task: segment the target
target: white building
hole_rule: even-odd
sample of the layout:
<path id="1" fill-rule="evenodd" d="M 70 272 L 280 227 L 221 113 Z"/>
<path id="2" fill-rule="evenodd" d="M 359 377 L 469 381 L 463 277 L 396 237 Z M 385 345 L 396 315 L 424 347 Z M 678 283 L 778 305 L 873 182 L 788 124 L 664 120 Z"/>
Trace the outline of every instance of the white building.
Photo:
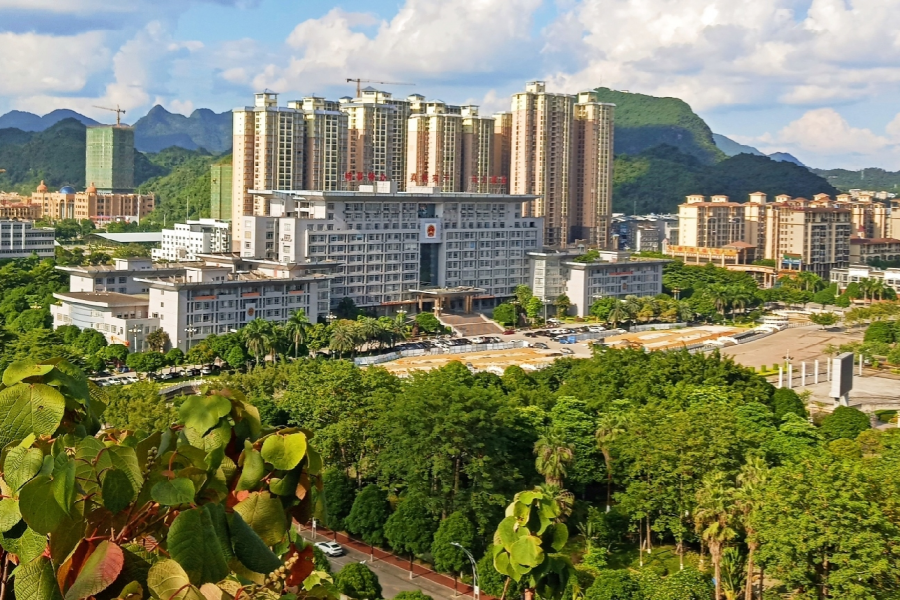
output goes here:
<path id="1" fill-rule="evenodd" d="M 885 287 L 890 287 L 900 295 L 900 269 L 896 268 L 880 269 L 864 265 L 851 265 L 851 267 L 832 269 L 830 273 L 830 279 L 831 283 L 837 283 L 840 292 L 844 291 L 850 283 L 858 283 L 863 279 L 871 279 L 880 280 Z"/>
<path id="2" fill-rule="evenodd" d="M 472 308 L 488 308 L 513 295 L 516 286 L 530 282 L 527 253 L 543 247 L 543 226 L 541 218 L 522 216 L 522 203 L 532 197 L 495 194 L 443 193 L 437 188 L 411 186 L 407 192 L 397 192 L 395 182 L 379 182 L 355 192 L 323 191 L 254 191 L 256 206 L 266 206 L 267 217 L 242 216 L 240 248 L 241 257 L 263 257 L 281 262 L 307 264 L 329 261 L 341 264 L 331 287 L 332 307 L 348 296 L 358 306 L 370 307 L 387 314 L 416 301 L 416 291 L 425 288 L 479 288 Z"/>
<path id="3" fill-rule="evenodd" d="M 198 220 L 188 220 L 186 224 L 175 224 L 173 229 L 163 229 L 161 247 L 152 251 L 153 260 L 176 261 L 196 261 L 199 254 L 224 253 L 231 252 L 231 226 L 228 222 L 207 218 L 202 218 Z"/>
<path id="4" fill-rule="evenodd" d="M 542 251 L 527 253 L 532 263 L 530 284 L 534 294 L 546 304 L 551 304 L 562 294 L 566 294 L 572 303 L 570 311 L 581 317 L 587 316 L 591 306 L 596 300 L 609 297 L 622 298 L 629 295 L 641 297 L 652 296 L 662 293 L 662 274 L 664 265 L 672 261 L 659 259 L 632 259 L 628 252 L 600 251 L 599 260 L 585 263 L 574 261 L 579 256 L 577 251 Z"/>
<path id="5" fill-rule="evenodd" d="M 0 220 L 0 259 L 28 257 L 35 253 L 40 257 L 53 257 L 55 252 L 55 230 L 51 228 L 35 228 L 32 221 Z"/>

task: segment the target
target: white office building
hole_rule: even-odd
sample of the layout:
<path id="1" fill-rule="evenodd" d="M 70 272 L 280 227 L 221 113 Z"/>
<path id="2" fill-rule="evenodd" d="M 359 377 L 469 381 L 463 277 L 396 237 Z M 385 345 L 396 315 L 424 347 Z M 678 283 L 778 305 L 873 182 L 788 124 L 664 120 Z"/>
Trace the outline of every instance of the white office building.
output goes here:
<path id="1" fill-rule="evenodd" d="M 152 251 L 153 260 L 174 261 L 196 261 L 199 254 L 224 253 L 231 251 L 231 226 L 229 222 L 207 218 L 202 218 L 198 220 L 188 220 L 186 224 L 175 224 L 173 229 L 163 229 L 161 247 Z"/>
<path id="2" fill-rule="evenodd" d="M 264 258 L 285 263 L 314 264 L 325 260 L 341 264 L 331 285 L 332 307 L 348 296 L 357 305 L 389 314 L 417 301 L 417 289 L 477 288 L 471 308 L 488 308 L 512 296 L 517 285 L 530 283 L 527 252 L 543 248 L 542 218 L 522 216 L 522 203 L 532 197 L 495 194 L 446 193 L 437 188 L 411 186 L 407 192 L 397 192 L 395 182 L 378 182 L 371 186 L 360 186 L 360 191 L 253 191 L 256 206 L 265 207 L 267 216 L 243 216 L 240 256 Z"/>
<path id="3" fill-rule="evenodd" d="M 33 221 L 0 220 L 0 259 L 30 257 L 33 253 L 41 257 L 53 257 L 55 252 L 55 230 L 51 228 L 35 228 Z"/>

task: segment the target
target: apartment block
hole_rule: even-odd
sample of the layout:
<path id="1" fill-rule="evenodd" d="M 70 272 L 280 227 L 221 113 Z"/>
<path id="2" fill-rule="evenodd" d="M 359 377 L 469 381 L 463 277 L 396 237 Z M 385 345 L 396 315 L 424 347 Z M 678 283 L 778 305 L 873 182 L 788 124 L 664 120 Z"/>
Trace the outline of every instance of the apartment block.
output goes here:
<path id="1" fill-rule="evenodd" d="M 528 82 L 524 92 L 514 94 L 512 98 L 511 164 L 510 169 L 510 193 L 518 195 L 534 195 L 535 199 L 527 202 L 523 209 L 523 215 L 531 217 L 544 217 L 545 243 L 549 246 L 556 247 L 566 245 L 572 224 L 571 217 L 572 190 L 571 169 L 573 158 L 573 132 L 575 96 L 545 92 L 545 83 L 540 81 Z"/>
<path id="2" fill-rule="evenodd" d="M 163 229 L 161 247 L 152 251 L 153 260 L 159 260 L 175 262 L 199 260 L 197 255 L 215 253 L 231 253 L 231 223 L 224 221 L 203 218 L 198 220 L 189 220 L 184 224 L 176 224 L 173 229 Z"/>
<path id="3" fill-rule="evenodd" d="M 766 206 L 766 242 L 764 258 L 774 260 L 781 269 L 810 271 L 828 280 L 830 269 L 847 267 L 850 261 L 851 213 L 848 209 L 823 206 L 817 207 L 809 206 L 809 201 L 802 198 L 778 201 Z"/>
<path id="4" fill-rule="evenodd" d="M 461 111 L 462 121 L 462 138 L 461 159 L 462 163 L 461 186 L 457 191 L 464 191 L 474 193 L 504 193 L 508 188 L 508 179 L 506 175 L 498 174 L 495 164 L 496 123 L 494 117 L 479 116 L 478 106 L 464 106 Z"/>
<path id="5" fill-rule="evenodd" d="M 879 269 L 874 267 L 863 265 L 852 265 L 848 267 L 832 269 L 830 273 L 830 282 L 837 284 L 840 292 L 844 291 L 850 283 L 858 283 L 863 279 L 871 279 L 880 280 L 886 287 L 890 287 L 900 295 L 900 268 Z"/>
<path id="6" fill-rule="evenodd" d="M 745 205 L 731 201 L 727 196 L 722 195 L 712 196 L 709 200 L 703 195 L 691 195 L 686 198 L 686 203 L 679 206 L 678 220 L 679 228 L 679 245 L 683 246 L 705 248 L 720 248 L 737 241 L 746 242 Z"/>
<path id="7" fill-rule="evenodd" d="M 31 197 L 31 204 L 39 206 L 40 218 L 53 221 L 64 219 L 73 219 L 78 220 L 89 219 L 100 225 L 118 221 L 138 222 L 155 208 L 155 198 L 153 194 L 115 193 L 102 193 L 92 184 L 82 193 L 69 186 L 63 187 L 57 192 L 50 192 L 42 181 Z"/>
<path id="8" fill-rule="evenodd" d="M 888 238 L 863 238 L 855 237 L 850 239 L 850 265 L 864 265 L 869 264 L 874 261 L 893 262 L 900 261 L 900 239 Z"/>
<path id="9" fill-rule="evenodd" d="M 492 174 L 504 181 L 510 182 L 512 128 L 512 112 L 499 112 L 493 114 L 494 124 L 494 155 L 493 162 L 494 170 Z"/>
<path id="10" fill-rule="evenodd" d="M 86 148 L 85 181 L 90 182 L 104 193 L 128 193 L 134 190 L 134 128 L 120 125 L 110 126 L 103 125 L 86 127 Z"/>
<path id="11" fill-rule="evenodd" d="M 591 305 L 597 300 L 608 297 L 623 298 L 628 295 L 653 296 L 662 293 L 662 274 L 664 265 L 672 261 L 661 259 L 632 259 L 629 252 L 600 251 L 598 260 L 587 263 L 574 261 L 581 252 L 572 250 L 555 251 L 528 252 L 531 263 L 531 286 L 534 294 L 546 304 L 552 304 L 560 294 L 566 294 L 572 303 L 570 313 L 580 317 L 588 316 Z"/>
<path id="12" fill-rule="evenodd" d="M 30 257 L 33 253 L 42 258 L 53 257 L 55 253 L 55 230 L 51 228 L 34 227 L 33 221 L 5 220 L 0 220 L 0 259 Z"/>
<path id="13" fill-rule="evenodd" d="M 410 113 L 409 101 L 394 100 L 390 93 L 367 87 L 362 90 L 359 98 L 341 98 L 340 109 L 348 118 L 347 168 L 349 176 L 364 177 L 371 173 L 377 179 L 385 179 L 397 181 L 399 186 L 406 176 L 405 156 L 406 152 L 407 120 Z M 271 189 L 260 187 L 256 189 Z"/>
<path id="14" fill-rule="evenodd" d="M 574 175 L 573 204 L 570 227 L 569 240 L 585 240 L 589 245 L 599 248 L 609 248 L 612 211 L 614 122 L 615 104 L 599 102 L 595 92 L 580 92 L 574 107 L 574 162 L 573 167 Z"/>
<path id="15" fill-rule="evenodd" d="M 869 196 L 856 198 L 848 194 L 842 194 L 837 196 L 834 202 L 826 195 L 819 195 L 813 198 L 812 205 L 821 205 L 832 206 L 836 208 L 845 208 L 851 211 L 852 235 L 856 237 L 875 239 L 891 237 L 890 224 L 890 211 L 885 204 L 872 200 Z"/>
<path id="16" fill-rule="evenodd" d="M 346 152 L 348 136 L 347 126 L 348 122 L 347 116 L 340 110 L 340 104 L 335 101 L 329 101 L 319 97 L 308 97 L 303 99 L 302 106 L 306 122 L 305 162 L 304 187 L 312 189 L 337 190 L 341 188 L 347 168 L 347 156 Z"/>
<path id="17" fill-rule="evenodd" d="M 462 191 L 463 183 L 463 115 L 448 112 L 446 103 L 440 102 L 430 102 L 425 105 L 422 111 L 411 115 L 408 119 L 407 135 L 406 162 L 407 173 L 404 179 L 413 185 L 432 186 L 440 188 L 443 192 L 455 192 Z"/>
<path id="18" fill-rule="evenodd" d="M 326 191 L 254 192 L 268 198 L 269 216 L 245 217 L 241 254 L 270 257 L 283 263 L 316 264 L 327 262 L 338 264 L 330 295 L 333 307 L 346 296 L 359 305 L 387 315 L 418 300 L 417 290 L 465 288 L 478 291 L 472 307 L 490 307 L 511 296 L 516 286 L 530 281 L 526 252 L 542 248 L 542 219 L 523 215 L 520 207 L 527 198 L 496 194 L 444 193 L 437 187 L 410 187 L 407 192 L 398 192 L 394 181 L 361 186 L 359 191 L 330 192 Z"/>

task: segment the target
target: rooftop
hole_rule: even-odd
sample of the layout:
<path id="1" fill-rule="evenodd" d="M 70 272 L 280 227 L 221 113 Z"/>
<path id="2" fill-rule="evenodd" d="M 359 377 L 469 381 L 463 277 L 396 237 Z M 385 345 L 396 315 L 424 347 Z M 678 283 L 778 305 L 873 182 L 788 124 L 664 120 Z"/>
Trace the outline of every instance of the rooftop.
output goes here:
<path id="1" fill-rule="evenodd" d="M 128 244 L 129 243 L 162 243 L 162 232 L 146 232 L 124 233 L 106 233 L 101 232 L 91 234 L 116 243 Z"/>
<path id="2" fill-rule="evenodd" d="M 104 307 L 129 306 L 144 304 L 149 303 L 149 296 L 146 294 L 124 294 L 112 292 L 62 292 L 58 293 L 54 293 L 54 297 L 61 300 L 86 304 L 93 306 Z"/>

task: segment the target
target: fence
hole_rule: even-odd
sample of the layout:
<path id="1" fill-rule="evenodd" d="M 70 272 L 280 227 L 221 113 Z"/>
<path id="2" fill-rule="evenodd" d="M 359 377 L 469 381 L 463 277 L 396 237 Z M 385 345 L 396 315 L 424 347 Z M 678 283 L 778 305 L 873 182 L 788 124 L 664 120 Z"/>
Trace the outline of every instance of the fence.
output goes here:
<path id="1" fill-rule="evenodd" d="M 688 323 L 658 323 L 656 324 L 636 325 L 631 328 L 631 332 L 639 332 L 657 330 L 667 330 L 687 327 Z"/>
<path id="2" fill-rule="evenodd" d="M 442 586 L 456 591 L 461 595 L 474 596 L 474 589 L 472 585 L 456 580 L 452 577 L 435 571 L 423 565 L 412 562 L 408 559 L 401 558 L 389 552 L 366 543 L 345 533 L 332 531 L 319 525 L 316 532 L 318 536 L 335 541 L 347 547 L 370 556 L 371 561 L 378 561 L 388 564 L 411 574 L 411 578 L 420 577 Z M 481 591 L 478 596 L 485 600 L 497 600 L 496 598 Z M 311 533 L 311 527 L 307 524 L 299 524 L 299 530 Z"/>
<path id="3" fill-rule="evenodd" d="M 364 366 L 380 364 L 406 357 L 433 355 L 457 354 L 498 350 L 505 350 L 524 347 L 524 341 L 513 341 L 497 344 L 480 344 L 476 345 L 472 344 L 461 346 L 452 346 L 445 348 L 419 349 L 400 351 L 375 356 L 361 357 L 354 359 L 354 363 L 358 366 Z"/>

